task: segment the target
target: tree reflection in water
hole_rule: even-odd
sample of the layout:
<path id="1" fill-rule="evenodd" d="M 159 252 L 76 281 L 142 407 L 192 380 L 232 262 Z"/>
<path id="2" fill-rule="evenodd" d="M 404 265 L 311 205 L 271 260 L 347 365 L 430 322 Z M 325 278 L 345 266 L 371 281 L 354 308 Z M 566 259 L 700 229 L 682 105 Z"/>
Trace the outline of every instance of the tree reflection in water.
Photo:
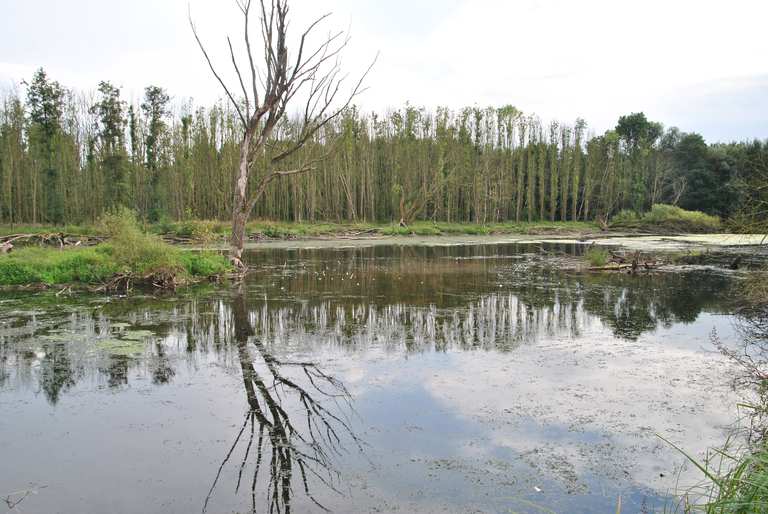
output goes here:
<path id="1" fill-rule="evenodd" d="M 323 372 L 314 362 L 297 362 L 281 360 L 272 355 L 261 341 L 254 337 L 255 333 L 250 321 L 245 296 L 241 289 L 234 300 L 232 309 L 235 341 L 248 407 L 244 421 L 232 445 L 219 468 L 204 503 L 203 512 L 207 509 L 224 470 L 238 447 L 245 445 L 244 455 L 239 465 L 235 493 L 240 491 L 249 459 L 253 459 L 253 472 L 250 478 L 251 510 L 257 512 L 257 490 L 260 474 L 265 472 L 269 474 L 266 492 L 266 503 L 270 513 L 290 513 L 294 482 L 298 479 L 302 492 L 318 507 L 327 510 L 311 491 L 311 484 L 317 482 L 337 493 L 341 494 L 336 485 L 340 477 L 333 460 L 344 451 L 343 443 L 348 438 L 361 450 L 361 443 L 341 413 L 336 414 L 324 405 L 328 403 L 351 410 L 351 396 L 342 382 Z M 294 413 L 291 406 L 298 407 Z"/>

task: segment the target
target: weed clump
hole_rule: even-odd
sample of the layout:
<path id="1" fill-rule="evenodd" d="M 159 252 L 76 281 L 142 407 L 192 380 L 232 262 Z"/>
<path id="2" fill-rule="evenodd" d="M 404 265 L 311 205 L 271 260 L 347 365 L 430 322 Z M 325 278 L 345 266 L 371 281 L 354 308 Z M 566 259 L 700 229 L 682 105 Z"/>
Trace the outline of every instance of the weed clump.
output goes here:
<path id="1" fill-rule="evenodd" d="M 610 258 L 610 254 L 608 250 L 594 246 L 590 246 L 585 253 L 585 257 L 592 267 L 601 267 L 606 265 Z"/>

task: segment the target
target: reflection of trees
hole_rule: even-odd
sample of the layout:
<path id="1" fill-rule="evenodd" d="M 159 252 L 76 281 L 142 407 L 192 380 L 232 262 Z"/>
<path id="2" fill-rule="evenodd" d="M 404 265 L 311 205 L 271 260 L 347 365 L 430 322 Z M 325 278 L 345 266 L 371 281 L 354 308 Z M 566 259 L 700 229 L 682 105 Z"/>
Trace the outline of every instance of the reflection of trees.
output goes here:
<path id="1" fill-rule="evenodd" d="M 47 399 L 53 404 L 57 403 L 61 392 L 75 385 L 77 377 L 66 345 L 62 343 L 46 344 L 42 346 L 45 355 L 43 357 L 40 364 L 40 374 L 39 383 Z"/>
<path id="2" fill-rule="evenodd" d="M 727 299 L 732 279 L 715 273 L 659 274 L 632 276 L 616 274 L 567 275 L 552 269 L 532 269 L 513 255 L 520 248 L 481 247 L 384 247 L 315 252 L 307 250 L 292 253 L 267 252 L 256 256 L 262 269 L 254 275 L 254 297 L 267 296 L 273 300 L 251 313 L 251 328 L 269 351 L 272 343 L 295 348 L 326 344 L 355 348 L 377 345 L 393 350 L 422 351 L 432 349 L 477 348 L 507 351 L 543 338 L 578 338 L 593 326 L 604 325 L 617 337 L 635 339 L 657 327 L 696 320 L 703 310 L 718 312 Z M 237 350 L 230 346 L 233 321 L 229 303 L 209 294 L 191 294 L 186 298 L 129 298 L 93 309 L 71 306 L 65 318 L 67 330 L 77 337 L 71 342 L 51 343 L 42 337 L 64 319 L 54 312 L 8 316 L 0 327 L 0 384 L 42 389 L 52 403 L 81 377 L 99 373 L 111 388 L 126 385 L 133 369 L 144 367 L 155 385 L 171 381 L 180 357 L 192 363 L 201 356 L 215 354 L 221 362 L 237 361 Z M 110 321 L 121 321 L 150 330 L 155 335 L 150 350 L 138 358 L 109 355 L 107 351 L 82 353 L 95 340 L 110 338 Z M 260 349 L 251 342 L 254 353 Z"/>
<path id="3" fill-rule="evenodd" d="M 599 317 L 613 332 L 615 336 L 627 339 L 636 339 L 644 333 L 655 329 L 659 326 L 669 326 L 676 322 L 689 323 L 694 322 L 705 308 L 718 306 L 725 301 L 724 294 L 728 291 L 730 282 L 727 277 L 715 274 L 670 274 L 664 275 L 655 275 L 633 276 L 626 275 L 596 276 L 589 277 L 583 289 L 585 308 L 590 313 Z"/>
<path id="4" fill-rule="evenodd" d="M 239 468 L 235 491 L 239 492 L 250 455 L 255 460 L 250 481 L 251 504 L 252 512 L 257 512 L 256 496 L 260 473 L 267 467 L 268 477 L 266 495 L 269 512 L 290 513 L 294 482 L 298 481 L 303 492 L 314 504 L 324 508 L 311 492 L 311 484 L 316 481 L 337 492 L 335 484 L 339 476 L 333 465 L 333 457 L 341 453 L 343 438 L 351 438 L 359 447 L 358 440 L 345 420 L 324 406 L 324 402 L 330 400 L 337 406 L 339 401 L 349 406 L 350 396 L 343 384 L 333 377 L 323 372 L 315 363 L 285 361 L 274 357 L 254 334 L 244 294 L 236 295 L 233 306 L 234 335 L 248 407 L 244 422 L 218 471 L 204 504 L 205 512 L 224 469 L 238 447 L 245 443 L 245 450 Z M 289 403 L 298 408 L 298 414 L 291 413 Z"/>
<path id="5" fill-rule="evenodd" d="M 104 368 L 101 371 L 107 375 L 108 385 L 111 388 L 116 388 L 128 384 L 128 373 L 130 361 L 130 357 L 123 355 L 109 355 L 109 364 Z"/>
<path id="6" fill-rule="evenodd" d="M 166 384 L 169 383 L 176 373 L 172 366 L 162 341 L 158 340 L 155 343 L 156 354 L 153 354 L 152 363 L 152 382 L 156 385 Z"/>
<path id="7" fill-rule="evenodd" d="M 531 268 L 531 262 L 546 265 L 547 261 L 534 258 L 518 260 L 522 253 L 536 251 L 531 245 L 478 245 L 447 247 L 389 246 L 335 250 L 327 249 L 295 254 L 291 252 L 266 252 L 255 256 L 266 271 L 265 290 L 271 298 L 293 295 L 305 298 L 331 298 L 333 303 L 349 311 L 359 308 L 343 299 L 363 296 L 381 311 L 389 307 L 427 311 L 433 305 L 439 310 L 471 308 L 483 298 L 498 294 L 500 289 L 509 291 L 536 317 L 553 310 L 576 313 L 581 308 L 590 315 L 598 317 L 618 338 L 635 339 L 644 333 L 677 322 L 694 322 L 703 309 L 716 307 L 724 302 L 723 293 L 729 289 L 730 278 L 714 273 L 681 273 L 630 275 L 621 274 L 567 275 L 545 267 Z M 583 251 L 583 246 L 556 245 L 555 250 L 566 255 L 576 255 Z M 551 327 L 553 322 L 548 318 L 546 324 Z M 567 320 L 558 320 L 563 327 Z"/>

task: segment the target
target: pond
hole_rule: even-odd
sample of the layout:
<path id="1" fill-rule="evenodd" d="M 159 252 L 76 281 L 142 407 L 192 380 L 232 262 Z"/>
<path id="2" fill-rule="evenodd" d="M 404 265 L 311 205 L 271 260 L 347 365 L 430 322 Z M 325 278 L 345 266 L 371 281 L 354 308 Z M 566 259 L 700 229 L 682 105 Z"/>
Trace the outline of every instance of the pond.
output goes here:
<path id="1" fill-rule="evenodd" d="M 739 399 L 728 383 L 731 365 L 715 349 L 713 337 L 728 345 L 738 337 L 731 306 L 737 278 L 711 269 L 632 276 L 562 272 L 548 262 L 551 255 L 583 253 L 579 244 L 405 245 L 256 249 L 247 254 L 254 271 L 243 283 L 200 287 L 163 298 L 136 294 L 124 299 L 94 295 L 4 294 L 0 302 L 0 494 L 18 502 L 18 512 L 209 513 L 280 512 L 535 512 L 582 513 L 614 512 L 620 495 L 624 513 L 650 512 L 663 507 L 678 483 L 693 483 L 701 477 L 659 435 L 697 454 L 722 441 Z"/>

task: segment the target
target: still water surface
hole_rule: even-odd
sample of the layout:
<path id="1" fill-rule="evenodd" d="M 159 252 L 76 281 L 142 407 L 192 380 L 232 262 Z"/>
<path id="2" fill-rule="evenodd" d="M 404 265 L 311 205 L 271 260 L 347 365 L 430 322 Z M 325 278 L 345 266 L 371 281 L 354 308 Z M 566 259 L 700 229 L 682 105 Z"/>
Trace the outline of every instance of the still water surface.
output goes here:
<path id="1" fill-rule="evenodd" d="M 729 366 L 710 343 L 713 330 L 726 344 L 737 338 L 730 309 L 734 279 L 713 271 L 638 276 L 566 274 L 547 264 L 552 252 L 581 253 L 579 245 L 510 245 L 414 246 L 258 250 L 248 255 L 256 269 L 242 285 L 210 286 L 163 298 L 7 294 L 0 297 L 0 496 L 27 490 L 18 512 L 60 513 L 321 512 L 532 512 L 583 513 L 614 512 L 620 495 L 626 513 L 657 510 L 678 480 L 692 482 L 699 477 L 656 434 L 663 435 L 695 453 L 720 442 L 738 399 L 725 380 Z"/>

